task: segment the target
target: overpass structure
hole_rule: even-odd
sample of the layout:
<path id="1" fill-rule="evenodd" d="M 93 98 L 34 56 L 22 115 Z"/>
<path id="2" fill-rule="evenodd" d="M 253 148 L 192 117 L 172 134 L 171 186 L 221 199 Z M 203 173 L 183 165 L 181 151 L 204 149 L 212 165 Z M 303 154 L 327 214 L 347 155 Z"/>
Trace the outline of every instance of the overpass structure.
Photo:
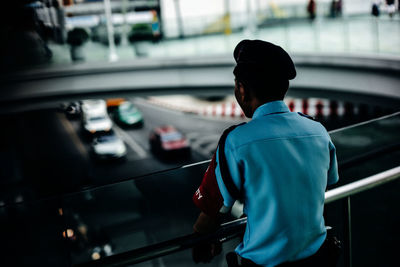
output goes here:
<path id="1" fill-rule="evenodd" d="M 229 55 L 209 58 L 161 59 L 145 59 L 129 62 L 110 63 L 105 66 L 93 63 L 37 69 L 25 72 L 8 74 L 0 77 L 1 90 L 0 97 L 1 109 L 17 108 L 21 105 L 46 103 L 56 100 L 78 99 L 102 96 L 107 97 L 117 96 L 156 95 L 181 93 L 205 95 L 217 92 L 227 94 L 231 93 L 233 86 L 233 76 L 232 71 L 235 64 Z M 366 57 L 342 55 L 325 55 L 295 54 L 293 58 L 296 65 L 298 74 L 296 78 L 291 84 L 290 94 L 294 96 L 330 97 L 340 100 L 347 100 L 351 98 L 356 101 L 380 103 L 393 108 L 399 108 L 400 96 L 400 57 Z"/>

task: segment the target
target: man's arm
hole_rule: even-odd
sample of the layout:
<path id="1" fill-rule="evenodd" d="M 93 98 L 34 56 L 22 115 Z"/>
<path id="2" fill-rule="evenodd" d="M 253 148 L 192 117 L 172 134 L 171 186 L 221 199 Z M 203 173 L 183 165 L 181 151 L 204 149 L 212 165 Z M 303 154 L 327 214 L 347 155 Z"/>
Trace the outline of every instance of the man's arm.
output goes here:
<path id="1" fill-rule="evenodd" d="M 192 255 L 193 259 L 196 263 L 201 262 L 205 262 L 205 263 L 209 262 L 217 255 L 221 253 L 222 249 L 222 244 L 218 241 L 213 242 L 206 242 L 196 245 L 192 250 Z M 204 234 L 209 233 L 214 231 L 218 228 L 220 224 L 218 219 L 210 216 L 203 212 L 201 212 L 194 226 L 193 227 L 194 231 L 200 234 Z"/>
<path id="2" fill-rule="evenodd" d="M 330 162 L 328 173 L 328 185 L 331 185 L 337 183 L 339 179 L 338 171 L 338 167 L 336 153 L 336 149 L 334 145 L 330 139 L 329 144 Z"/>
<path id="3" fill-rule="evenodd" d="M 220 217 L 219 212 L 223 204 L 223 199 L 220 193 L 215 175 L 216 161 L 215 153 L 205 173 L 201 184 L 193 196 L 193 201 L 195 204 L 201 211 L 193 227 L 194 232 L 201 234 L 204 234 L 213 232 L 220 226 Z M 192 248 L 192 257 L 195 262 L 210 262 L 212 258 L 220 253 L 222 248 L 220 243 L 216 242 L 212 243 L 202 243 Z"/>
<path id="4" fill-rule="evenodd" d="M 221 194 L 217 183 L 216 176 L 216 168 L 217 164 L 216 159 L 216 155 L 214 154 L 208 167 L 203 177 L 202 183 L 196 191 L 192 198 L 195 205 L 204 213 L 211 217 L 216 217 L 220 210 L 223 205 L 223 198 Z"/>
<path id="5" fill-rule="evenodd" d="M 202 234 L 209 233 L 214 231 L 218 228 L 219 224 L 219 219 L 216 217 L 212 217 L 201 211 L 193 227 L 194 232 L 196 232 Z"/>
<path id="6" fill-rule="evenodd" d="M 225 185 L 226 179 L 228 179 L 231 187 L 235 187 L 237 185 L 237 181 L 233 181 L 231 175 L 231 171 L 236 178 L 238 177 L 238 172 L 233 155 L 230 149 L 225 148 L 226 139 L 228 135 L 237 126 L 233 126 L 225 130 L 219 141 L 219 144 L 217 150 L 214 154 L 204 176 L 201 184 L 193 196 L 193 201 L 195 204 L 201 211 L 193 227 L 194 231 L 200 234 L 210 233 L 216 230 L 220 224 L 222 215 L 229 212 L 234 200 Z M 210 261 L 214 256 L 220 253 L 221 249 L 221 245 L 217 242 L 212 244 L 201 244 L 193 249 L 193 259 L 197 262 L 201 261 L 206 262 Z M 221 171 L 220 166 L 221 162 L 219 162 L 220 158 L 224 160 L 224 171 Z M 223 152 L 219 155 L 221 147 Z"/>

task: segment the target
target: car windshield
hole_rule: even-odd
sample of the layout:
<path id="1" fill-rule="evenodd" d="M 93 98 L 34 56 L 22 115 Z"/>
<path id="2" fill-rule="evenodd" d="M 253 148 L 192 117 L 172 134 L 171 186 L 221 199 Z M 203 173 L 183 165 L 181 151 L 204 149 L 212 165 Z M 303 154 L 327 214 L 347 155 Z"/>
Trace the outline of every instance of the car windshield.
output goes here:
<path id="1" fill-rule="evenodd" d="M 129 103 L 130 104 L 125 104 L 120 106 L 120 112 L 123 114 L 132 114 L 137 112 L 138 110 L 133 105 Z"/>
<path id="2" fill-rule="evenodd" d="M 166 133 L 161 135 L 161 139 L 163 142 L 167 142 L 176 141 L 183 139 L 183 135 L 181 133 L 177 132 L 169 132 L 171 133 Z"/>
<path id="3" fill-rule="evenodd" d="M 105 120 L 106 119 L 105 116 L 97 116 L 95 117 L 90 117 L 89 120 L 90 121 L 92 122 L 97 121 Z"/>
<path id="4" fill-rule="evenodd" d="M 108 135 L 103 135 L 98 137 L 97 140 L 98 143 L 104 143 L 116 141 L 117 139 L 116 135 L 112 134 Z"/>

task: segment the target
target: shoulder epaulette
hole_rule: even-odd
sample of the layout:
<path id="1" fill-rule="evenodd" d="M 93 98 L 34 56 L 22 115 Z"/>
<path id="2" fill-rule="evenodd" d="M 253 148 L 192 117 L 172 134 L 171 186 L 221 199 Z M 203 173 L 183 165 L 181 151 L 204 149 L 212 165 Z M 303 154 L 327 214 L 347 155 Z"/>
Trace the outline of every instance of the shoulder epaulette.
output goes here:
<path id="1" fill-rule="evenodd" d="M 305 117 L 312 120 L 315 120 L 315 118 L 309 115 L 299 112 L 297 112 L 300 116 Z"/>

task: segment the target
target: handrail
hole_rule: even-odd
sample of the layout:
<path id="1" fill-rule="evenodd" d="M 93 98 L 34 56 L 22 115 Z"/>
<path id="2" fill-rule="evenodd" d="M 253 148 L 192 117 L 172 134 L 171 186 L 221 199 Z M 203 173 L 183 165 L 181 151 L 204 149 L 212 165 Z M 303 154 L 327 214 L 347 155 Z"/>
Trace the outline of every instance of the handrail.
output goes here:
<path id="1" fill-rule="evenodd" d="M 110 256 L 94 261 L 73 265 L 76 266 L 82 267 L 97 266 L 120 266 L 147 261 L 158 257 L 168 255 L 182 250 L 187 249 L 204 242 L 208 242 L 217 240 L 224 242 L 237 236 L 244 231 L 245 226 L 247 222 L 247 218 L 242 218 L 222 224 L 220 228 L 215 232 L 205 235 L 191 234 L 156 244 L 129 251 L 123 253 Z M 348 198 L 353 195 L 376 187 L 400 178 L 400 166 L 394 168 L 343 186 L 330 190 L 325 193 L 325 204 L 327 204 L 341 199 Z"/>
<path id="2" fill-rule="evenodd" d="M 367 190 L 386 183 L 394 180 L 400 177 L 400 166 L 388 170 L 369 177 L 359 180 L 343 186 L 330 190 L 325 193 L 325 204 L 330 203 Z"/>

